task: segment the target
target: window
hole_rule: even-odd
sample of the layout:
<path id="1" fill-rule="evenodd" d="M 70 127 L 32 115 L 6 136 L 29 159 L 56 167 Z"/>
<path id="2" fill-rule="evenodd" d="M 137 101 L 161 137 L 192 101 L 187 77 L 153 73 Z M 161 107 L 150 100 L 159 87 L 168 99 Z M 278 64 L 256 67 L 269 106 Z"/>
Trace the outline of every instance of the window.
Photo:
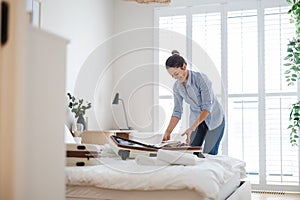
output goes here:
<path id="1" fill-rule="evenodd" d="M 178 46 L 184 50 L 186 43 L 185 39 L 186 35 L 186 15 L 177 15 L 179 16 L 174 16 L 160 17 L 159 22 L 159 28 L 165 31 L 160 31 L 159 36 L 159 47 L 162 49 L 177 49 Z M 166 129 L 169 122 L 172 111 L 173 106 L 172 85 L 174 83 L 174 79 L 170 78 L 170 76 L 165 69 L 165 67 L 160 67 L 159 72 L 159 80 L 164 80 L 159 83 L 160 87 L 159 88 L 159 103 L 160 107 L 166 109 L 160 109 L 158 117 L 159 127 L 159 131 L 162 132 Z M 165 62 L 167 58 L 171 55 L 170 51 L 166 51 L 160 50 L 159 53 L 159 66 L 165 66 Z M 179 132 L 184 126 L 179 123 L 173 132 Z"/>
<path id="2" fill-rule="evenodd" d="M 299 186 L 299 149 L 285 144 L 289 144 L 289 133 L 286 128 L 288 125 L 287 117 L 289 116 L 289 106 L 297 101 L 297 90 L 296 86 L 293 87 L 287 86 L 284 76 L 284 69 L 280 68 L 283 64 L 286 53 L 288 39 L 292 38 L 295 31 L 293 25 L 289 23 L 288 7 L 276 7 L 274 8 L 268 8 L 264 9 L 265 47 L 264 55 L 265 59 L 265 97 L 265 106 L 266 152 L 266 184 L 280 184 Z"/>
<path id="3" fill-rule="evenodd" d="M 219 74 L 221 74 L 221 16 L 219 12 L 212 12 L 214 13 L 209 13 L 193 14 L 192 17 L 192 39 L 204 49 L 207 53 L 214 63 L 214 65 L 218 71 Z M 194 61 L 197 57 L 197 55 L 195 52 L 193 55 Z"/>
<path id="4" fill-rule="evenodd" d="M 259 156 L 259 112 L 258 69 L 258 19 L 257 10 L 249 10 L 230 11 L 227 15 L 228 45 L 228 65 L 227 69 L 228 73 L 228 117 L 228 151 L 229 155 L 242 159 L 247 163 L 247 173 L 252 183 L 259 184 L 259 163 L 257 159 Z M 238 148 L 234 147 L 238 144 Z"/>
<path id="5" fill-rule="evenodd" d="M 229 4 L 198 5 L 176 8 L 157 8 L 154 15 L 160 29 L 157 34 L 159 51 L 158 55 L 160 65 L 163 65 L 171 50 L 176 49 L 182 52 L 192 69 L 210 73 L 208 76 L 212 79 L 217 75 L 222 81 L 222 89 L 216 92 L 222 103 L 226 112 L 227 120 L 226 133 L 223 140 L 222 152 L 234 157 L 244 160 L 247 164 L 247 173 L 254 189 L 276 189 L 294 191 L 298 191 L 300 179 L 299 174 L 299 147 L 292 147 L 289 142 L 289 134 L 287 130 L 289 111 L 289 106 L 298 100 L 297 86 L 289 87 L 285 81 L 283 65 L 287 47 L 288 39 L 292 38 L 295 31 L 293 24 L 289 23 L 288 7 L 283 0 L 280 6 L 278 2 L 267 2 L 274 5 L 268 5 L 264 1 L 250 2 L 241 0 Z M 169 117 L 172 112 L 173 102 L 171 89 L 174 82 L 164 69 L 158 71 L 159 84 L 164 83 L 158 93 L 159 104 L 162 109 L 158 115 L 160 123 L 163 117 Z M 185 36 L 184 42 L 176 43 L 173 34 L 169 31 L 168 36 L 163 34 L 166 29 Z M 176 131 L 185 128 L 188 123 L 188 114 L 182 118 L 182 122 Z M 210 61 L 216 70 L 212 73 L 205 67 Z M 207 60 L 199 55 L 199 48 L 206 52 Z M 168 120 L 163 125 L 158 123 L 160 127 L 168 125 Z M 221 83 L 213 81 L 217 85 Z"/>

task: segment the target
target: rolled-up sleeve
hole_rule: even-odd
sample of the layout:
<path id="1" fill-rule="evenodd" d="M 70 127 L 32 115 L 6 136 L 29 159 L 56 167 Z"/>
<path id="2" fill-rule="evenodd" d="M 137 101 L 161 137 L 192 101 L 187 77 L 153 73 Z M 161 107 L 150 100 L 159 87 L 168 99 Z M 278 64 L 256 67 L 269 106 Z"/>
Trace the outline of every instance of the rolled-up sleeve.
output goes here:
<path id="1" fill-rule="evenodd" d="M 175 84 L 173 88 L 174 105 L 172 116 L 177 117 L 179 119 L 181 119 L 183 108 L 182 106 L 183 102 L 183 97 L 179 94 L 178 89 Z"/>
<path id="2" fill-rule="evenodd" d="M 203 79 L 200 79 L 200 90 L 202 101 L 201 109 L 204 110 L 208 110 L 206 111 L 212 112 L 213 104 L 213 100 L 214 96 L 212 88 L 212 84 L 210 80 L 204 75 L 202 75 Z"/>

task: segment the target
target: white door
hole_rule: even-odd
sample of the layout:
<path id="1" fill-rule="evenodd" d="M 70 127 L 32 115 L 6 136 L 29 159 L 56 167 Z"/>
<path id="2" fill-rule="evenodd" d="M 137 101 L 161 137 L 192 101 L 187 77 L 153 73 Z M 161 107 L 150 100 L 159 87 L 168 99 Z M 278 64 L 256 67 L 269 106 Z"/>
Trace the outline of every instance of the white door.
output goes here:
<path id="1" fill-rule="evenodd" d="M 65 199 L 64 183 L 65 150 L 63 129 L 64 131 L 65 89 L 66 40 L 60 37 L 35 28 L 30 24 L 29 15 L 26 10 L 26 1 L 5 0 L 4 4 L 8 6 L 8 29 L 7 40 L 2 42 L 0 49 L 0 199 L 11 200 L 61 200 Z M 4 0 L 0 0 L 2 6 Z M 3 24 L 4 20 L 0 20 Z M 3 12 L 1 9 L 1 16 Z"/>

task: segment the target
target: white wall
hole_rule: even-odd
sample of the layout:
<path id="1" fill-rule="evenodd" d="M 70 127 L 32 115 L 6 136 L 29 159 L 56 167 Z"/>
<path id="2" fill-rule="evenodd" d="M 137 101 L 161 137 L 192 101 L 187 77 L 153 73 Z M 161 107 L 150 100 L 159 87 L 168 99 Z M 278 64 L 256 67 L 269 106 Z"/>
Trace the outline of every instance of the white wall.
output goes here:
<path id="1" fill-rule="evenodd" d="M 89 123 L 89 129 L 98 129 L 99 127 L 96 121 L 95 114 L 101 112 L 109 106 L 103 100 L 107 99 L 105 93 L 111 93 L 110 85 L 111 78 L 111 74 L 107 74 L 107 79 L 106 86 L 102 87 L 104 95 L 101 96 L 102 100 L 100 103 L 97 98 L 99 97 L 93 93 L 99 76 L 105 67 L 102 64 L 102 60 L 89 60 L 89 58 L 103 42 L 113 34 L 114 14 L 113 6 L 115 1 L 107 0 L 78 0 L 74 1 L 70 0 L 52 0 L 50 1 L 42 0 L 42 28 L 49 31 L 62 36 L 70 40 L 70 44 L 68 45 L 66 79 L 66 91 L 73 93 L 76 97 L 83 98 L 92 103 L 93 108 L 89 110 L 87 114 Z M 112 120 L 106 120 L 103 124 L 103 128 L 110 128 L 111 126 Z M 111 46 L 105 46 L 105 52 L 106 58 L 109 58 L 110 50 Z M 94 110 L 96 108 L 99 110 Z"/>
<path id="2" fill-rule="evenodd" d="M 115 92 L 120 92 L 120 96 L 126 101 L 131 101 L 126 107 L 129 117 L 129 125 L 143 131 L 152 131 L 152 122 L 151 115 L 153 104 L 153 89 L 151 85 L 153 81 L 153 54 L 151 50 L 144 50 L 128 54 L 119 59 L 120 54 L 136 48 L 148 46 L 153 46 L 153 31 L 149 29 L 143 33 L 143 37 L 137 42 L 137 38 L 132 29 L 138 28 L 153 27 L 153 9 L 156 4 L 138 4 L 134 2 L 119 0 L 77 0 L 76 2 L 69 0 L 42 1 L 42 28 L 55 33 L 69 39 L 70 43 L 68 47 L 67 62 L 67 75 L 66 84 L 67 90 L 72 92 L 79 97 L 92 102 L 93 108 L 87 112 L 89 129 L 99 129 L 124 128 L 124 123 L 123 112 L 119 106 L 112 107 L 111 102 Z M 144 84 L 147 86 L 140 88 L 136 88 Z M 123 31 L 131 33 L 124 35 Z M 122 78 L 125 73 L 128 76 Z M 147 112 L 141 112 L 142 109 Z"/>
<path id="3" fill-rule="evenodd" d="M 154 110 L 153 93 L 154 67 L 158 67 L 153 62 L 153 43 L 154 45 L 153 30 L 148 27 L 153 27 L 154 7 L 159 6 L 166 6 L 159 4 L 139 4 L 135 2 L 120 0 L 76 0 L 76 2 L 69 0 L 57 0 L 45 1 L 42 2 L 42 28 L 48 30 L 64 37 L 70 40 L 68 47 L 67 60 L 67 72 L 66 85 L 67 91 L 73 92 L 76 96 L 92 102 L 93 108 L 87 112 L 88 120 L 88 129 L 95 129 L 125 128 L 125 121 L 121 105 L 112 107 L 111 102 L 116 91 L 120 93 L 120 97 L 124 99 L 128 115 L 130 126 L 141 131 L 153 131 L 153 125 L 152 117 Z"/>
<path id="4" fill-rule="evenodd" d="M 130 1 L 119 0 L 115 0 L 115 7 L 114 5 L 115 14 L 114 31 L 115 33 L 119 33 L 123 31 L 127 31 L 132 29 L 148 27 L 153 27 L 153 20 L 154 14 L 153 9 L 159 4 L 140 4 Z M 153 40 L 153 38 L 149 38 L 149 40 Z"/>
<path id="5" fill-rule="evenodd" d="M 120 92 L 120 97 L 124 99 L 129 121 L 129 126 L 140 131 L 153 131 L 153 125 L 152 120 L 154 106 L 153 105 L 154 67 L 158 67 L 153 62 L 153 46 L 154 42 L 153 29 L 153 9 L 156 4 L 139 4 L 130 1 L 116 0 L 114 9 L 115 13 L 114 31 L 115 33 L 113 50 L 113 54 L 116 59 L 113 68 L 114 83 L 113 84 L 113 93 Z M 114 121 L 116 122 L 115 127 L 124 127 L 124 121 L 123 112 L 119 105 L 119 107 L 112 107 Z"/>
<path id="6" fill-rule="evenodd" d="M 68 61 L 67 66 L 67 82 L 66 86 L 68 91 L 74 91 L 76 82 L 76 79 L 82 65 L 92 50 L 112 34 L 113 26 L 113 1 L 109 0 L 76 0 L 76 2 L 69 0 L 52 0 L 50 1 L 42 0 L 42 28 L 44 29 L 62 36 L 70 40 L 70 44 L 68 46 L 68 52 L 67 56 Z"/>

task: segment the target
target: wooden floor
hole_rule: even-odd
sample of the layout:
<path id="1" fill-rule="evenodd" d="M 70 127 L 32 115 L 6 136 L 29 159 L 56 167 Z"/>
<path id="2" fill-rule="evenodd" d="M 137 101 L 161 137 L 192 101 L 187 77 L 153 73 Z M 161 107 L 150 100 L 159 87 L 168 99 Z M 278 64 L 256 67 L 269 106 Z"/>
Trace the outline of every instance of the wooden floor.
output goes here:
<path id="1" fill-rule="evenodd" d="M 262 193 L 252 192 L 251 197 L 252 195 L 252 200 L 300 200 L 300 194 L 288 194 L 280 193 L 276 194 Z"/>

